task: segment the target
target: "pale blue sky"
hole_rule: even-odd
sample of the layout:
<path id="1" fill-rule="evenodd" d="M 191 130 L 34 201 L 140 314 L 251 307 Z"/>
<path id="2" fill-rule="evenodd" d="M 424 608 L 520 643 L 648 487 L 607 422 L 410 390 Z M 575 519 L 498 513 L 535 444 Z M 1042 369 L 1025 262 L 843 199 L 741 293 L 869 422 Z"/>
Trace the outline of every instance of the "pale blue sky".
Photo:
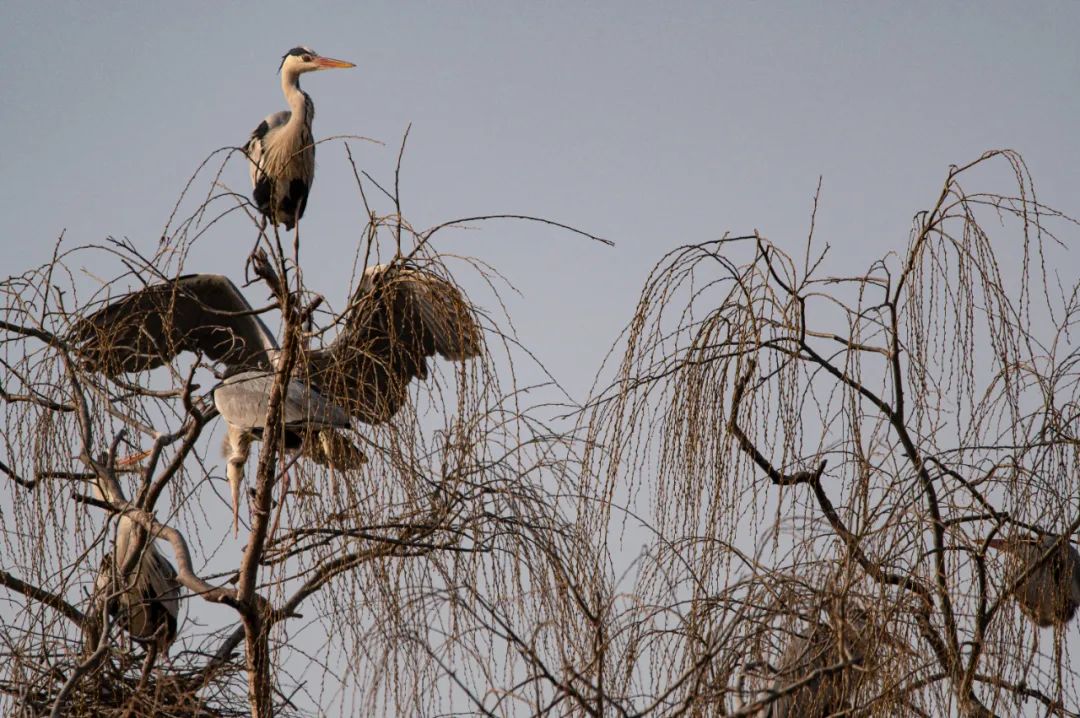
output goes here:
<path id="1" fill-rule="evenodd" d="M 991 148 L 1012 147 L 1025 154 L 1044 200 L 1069 209 L 1080 195 L 1078 3 L 447 3 L 5 3 L 0 24 L 0 64 L 5 69 L 0 119 L 7 145 L 0 154 L 3 271 L 11 274 L 45 261 L 60 230 L 79 244 L 112 235 L 152 248 L 186 179 L 210 150 L 241 143 L 263 116 L 284 106 L 275 72 L 282 52 L 299 43 L 358 64 L 358 69 L 306 76 L 304 85 L 317 102 L 316 137 L 355 132 L 387 143 L 356 146 L 357 161 L 377 177 L 388 179 L 404 127 L 413 122 L 403 184 L 406 212 L 418 226 L 481 212 L 524 212 L 552 217 L 617 241 L 614 251 L 542 228 L 507 223 L 443 237 L 440 249 L 471 254 L 496 265 L 525 295 L 510 306 L 521 336 L 575 394 L 588 387 L 597 362 L 628 315 L 645 274 L 662 253 L 678 244 L 756 229 L 796 253 L 803 245 L 817 175 L 825 175 L 818 236 L 839 250 L 834 271 L 860 268 L 887 249 L 903 249 L 911 215 L 932 200 L 949 164 L 964 162 Z M 350 266 L 338 260 L 355 248 L 360 207 L 341 145 L 324 145 L 304 227 L 307 261 L 332 260 L 310 283 L 339 302 Z M 252 241 L 247 223 L 238 217 L 210 233 L 187 267 L 238 272 Z M 246 193 L 246 167 L 236 160 L 224 180 Z"/>

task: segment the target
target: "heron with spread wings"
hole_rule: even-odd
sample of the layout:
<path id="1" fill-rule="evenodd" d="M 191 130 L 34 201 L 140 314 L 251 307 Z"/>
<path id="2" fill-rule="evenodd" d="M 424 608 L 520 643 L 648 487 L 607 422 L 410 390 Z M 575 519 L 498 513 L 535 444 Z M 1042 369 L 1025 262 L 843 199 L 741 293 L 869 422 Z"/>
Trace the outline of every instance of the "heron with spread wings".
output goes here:
<path id="1" fill-rule="evenodd" d="M 480 353 L 480 328 L 458 288 L 427 270 L 401 263 L 368 267 L 351 298 L 338 335 L 325 348 L 304 349 L 297 365 L 303 373 L 289 379 L 283 404 L 286 446 L 326 465 L 347 468 L 363 461 L 363 454 L 341 431 L 349 427 L 351 418 L 374 425 L 389 420 L 406 401 L 410 381 L 428 378 L 427 359 L 436 355 L 455 361 L 464 361 Z M 233 282 L 221 275 L 190 274 L 125 295 L 77 323 L 69 337 L 88 368 L 111 376 L 161 367 L 182 352 L 196 352 L 224 366 L 225 379 L 213 392 L 214 404 L 228 426 L 226 441 L 228 460 L 227 472 L 237 519 L 240 484 L 252 441 L 261 438 L 279 350 L 273 335 Z"/>

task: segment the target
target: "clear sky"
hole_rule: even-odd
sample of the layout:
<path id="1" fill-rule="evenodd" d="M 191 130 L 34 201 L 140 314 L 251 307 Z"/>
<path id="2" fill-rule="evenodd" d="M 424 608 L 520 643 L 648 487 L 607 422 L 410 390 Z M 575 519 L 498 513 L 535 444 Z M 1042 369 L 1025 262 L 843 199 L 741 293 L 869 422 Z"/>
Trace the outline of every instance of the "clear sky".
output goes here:
<path id="1" fill-rule="evenodd" d="M 477 213 L 523 212 L 555 218 L 617 241 L 611 250 L 542 228 L 505 223 L 445 236 L 438 248 L 477 256 L 501 270 L 523 293 L 508 300 L 522 338 L 574 394 L 587 389 L 600 358 L 629 314 L 644 275 L 662 253 L 679 244 L 757 229 L 794 253 L 803 245 L 817 176 L 824 176 L 818 235 L 838 250 L 833 271 L 861 268 L 888 249 L 904 248 L 911 216 L 933 199 L 949 164 L 966 162 L 988 148 L 1011 147 L 1024 153 L 1045 201 L 1074 210 L 1080 191 L 1079 3 L 445 3 L 366 2 L 362 3 L 12 3 L 0 10 L 0 64 L 4 69 L 0 122 L 5 143 L 0 159 L 3 273 L 16 273 L 46 260 L 61 229 L 78 244 L 116 235 L 151 250 L 183 185 L 200 161 L 217 147 L 242 144 L 262 116 L 285 107 L 275 72 L 282 52 L 299 43 L 356 63 L 358 69 L 305 76 L 304 86 L 317 103 L 316 136 L 358 133 L 387 143 L 353 146 L 360 166 L 388 180 L 404 128 L 413 123 L 402 186 L 406 212 L 418 227 Z M 305 221 L 306 261 L 327 264 L 309 283 L 340 302 L 354 251 L 362 212 L 342 147 L 322 145 L 318 173 Z M 237 217 L 211 233 L 187 264 L 191 272 L 217 268 L 235 277 L 251 244 L 249 224 Z M 244 162 L 233 161 L 223 180 L 245 193 L 249 186 Z"/>
<path id="2" fill-rule="evenodd" d="M 1080 2 L 788 2 L 545 2 L 260 2 L 254 3 L 0 2 L 0 126 L 4 145 L 0 152 L 0 274 L 15 274 L 47 261 L 61 231 L 73 245 L 124 236 L 151 253 L 185 181 L 210 151 L 243 143 L 264 115 L 285 108 L 276 71 L 282 53 L 299 43 L 358 67 L 303 77 L 317 108 L 315 135 L 361 134 L 386 144 L 352 143 L 358 164 L 381 180 L 390 180 L 402 133 L 412 123 L 402 182 L 404 210 L 418 228 L 477 213 L 525 213 L 549 217 L 616 241 L 613 250 L 549 228 L 507 222 L 442 236 L 438 249 L 477 257 L 499 269 L 522 293 L 504 297 L 521 339 L 576 398 L 582 398 L 611 342 L 630 316 L 643 280 L 660 255 L 678 245 L 758 230 L 794 255 L 804 247 L 814 189 L 824 176 L 816 235 L 834 248 L 829 273 L 857 272 L 887 251 L 905 249 L 912 215 L 935 200 L 949 165 L 970 161 L 986 150 L 1009 147 L 1024 154 L 1044 202 L 1080 215 Z M 364 214 L 341 144 L 323 144 L 303 230 L 308 284 L 341 303 Z M 191 254 L 186 271 L 219 271 L 238 279 L 254 238 L 250 222 L 237 215 L 216 226 Z M 236 157 L 221 179 L 236 190 L 248 192 L 247 166 Z M 465 284 L 485 303 L 476 275 L 464 275 Z"/>

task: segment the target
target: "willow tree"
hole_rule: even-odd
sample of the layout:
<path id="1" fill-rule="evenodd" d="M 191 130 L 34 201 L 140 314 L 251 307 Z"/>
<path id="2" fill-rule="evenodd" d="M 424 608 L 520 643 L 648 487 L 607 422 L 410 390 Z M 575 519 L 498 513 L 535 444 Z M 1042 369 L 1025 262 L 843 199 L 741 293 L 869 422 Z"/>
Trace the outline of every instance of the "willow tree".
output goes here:
<path id="1" fill-rule="evenodd" d="M 1060 623 L 1043 629 L 1025 618 L 1014 591 L 1041 566 L 1053 568 L 1054 550 L 1039 551 L 1039 564 L 1016 568 L 998 543 L 1051 536 L 1048 545 L 1064 546 L 1080 526 L 1078 451 L 1080 273 L 1056 232 L 1076 229 L 1073 221 L 1040 203 L 1021 157 L 1003 150 L 950 170 L 928 209 L 915 215 L 906 249 L 885 252 L 863 272 L 850 276 L 831 271 L 849 238 L 824 242 L 814 233 L 787 252 L 757 232 L 681 247 L 668 253 L 650 275 L 625 335 L 626 347 L 609 383 L 597 391 L 585 423 L 589 453 L 580 492 L 605 507 L 589 528 L 597 543 L 645 529 L 651 537 L 630 583 L 597 601 L 596 609 L 610 617 L 605 694 L 630 715 L 957 715 L 1078 715 L 1080 699 L 1065 640 L 1076 629 Z M 1012 186 L 1002 194 L 970 191 L 968 184 L 1002 181 Z M 1060 568 L 1048 592 L 1066 592 L 1068 577 Z"/>
<path id="2" fill-rule="evenodd" d="M 1070 219 L 1040 204 L 1021 158 L 997 151 L 951 171 L 928 209 L 916 215 L 907 243 L 853 276 L 831 270 L 838 262 L 813 230 L 799 252 L 756 233 L 676 248 L 655 266 L 602 383 L 567 426 L 523 405 L 525 393 L 512 382 L 517 339 L 505 317 L 483 314 L 488 350 L 472 365 L 446 365 L 389 425 L 364 430 L 365 467 L 335 474 L 292 457 L 270 436 L 251 479 L 254 530 L 232 540 L 221 463 L 204 437 L 215 425 L 195 384 L 209 380 L 201 363 L 172 363 L 149 383 L 89 374 L 65 339 L 73 322 L 114 293 L 189 271 L 186 254 L 236 202 L 230 193 L 209 197 L 150 258 L 121 243 L 59 251 L 53 263 L 3 284 L 4 503 L 1 584 L 8 590 L 0 689 L 25 714 L 256 715 L 323 712 L 424 714 L 647 716 L 718 715 L 1076 715 L 1080 700 L 1068 657 L 1070 625 L 1055 616 L 1042 628 L 1027 617 L 1045 615 L 1017 601 L 1037 575 L 1066 575 L 1061 550 L 1077 530 L 1077 346 L 1073 336 L 1080 281 L 1056 232 L 1075 228 Z M 166 656 L 154 656 L 106 619 L 90 652 L 83 636 L 92 583 L 119 514 L 142 527 L 141 546 L 156 539 L 178 565 L 184 592 L 179 637 Z M 268 236 L 259 274 L 280 322 L 284 355 L 277 379 L 303 375 L 300 345 L 330 338 L 344 316 L 304 287 L 300 244 Z M 419 262 L 451 280 L 431 238 L 454 222 L 419 231 L 406 223 L 394 193 L 382 192 L 392 207 L 373 212 L 356 251 L 357 271 L 378 258 Z M 85 299 L 75 269 L 89 257 L 118 257 L 126 272 Z M 115 479 L 129 500 L 103 502 L 90 496 L 89 483 Z M 1048 549 L 1027 565 L 1000 547 L 1040 539 Z M 968 183 L 1011 181 L 1004 193 L 971 192 Z M 122 459 L 149 445 L 156 453 L 139 465 Z M 475 261 L 466 265 L 498 285 L 495 275 Z"/>

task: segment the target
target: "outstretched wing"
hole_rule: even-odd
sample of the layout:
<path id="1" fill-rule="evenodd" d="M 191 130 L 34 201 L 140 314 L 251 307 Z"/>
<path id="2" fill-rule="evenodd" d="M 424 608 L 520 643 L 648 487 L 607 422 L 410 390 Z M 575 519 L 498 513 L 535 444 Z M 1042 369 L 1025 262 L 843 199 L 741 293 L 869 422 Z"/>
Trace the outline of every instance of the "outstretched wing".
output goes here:
<path id="1" fill-rule="evenodd" d="M 477 355 L 480 350 L 480 329 L 466 301 L 455 286 L 428 271 L 404 265 L 377 265 L 366 270 L 347 311 L 343 330 L 327 350 L 309 354 L 311 379 L 323 393 L 359 419 L 368 423 L 381 423 L 394 415 L 405 401 L 409 382 L 414 378 L 426 379 L 428 375 L 426 359 L 437 354 L 452 360 L 461 361 Z"/>
<path id="2" fill-rule="evenodd" d="M 68 337 L 89 367 L 110 376 L 151 369 L 163 365 L 183 351 L 198 352 L 235 370 L 270 367 L 269 351 L 278 348 L 274 337 L 233 283 L 223 275 L 193 274 L 145 288 L 122 297 L 78 322 Z"/>

